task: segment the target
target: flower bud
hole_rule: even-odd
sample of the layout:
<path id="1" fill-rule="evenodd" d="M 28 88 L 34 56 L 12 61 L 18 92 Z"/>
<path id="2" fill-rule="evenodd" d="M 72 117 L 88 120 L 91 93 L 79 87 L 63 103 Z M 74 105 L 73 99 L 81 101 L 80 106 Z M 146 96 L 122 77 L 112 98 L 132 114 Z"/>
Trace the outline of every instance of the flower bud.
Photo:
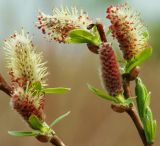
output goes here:
<path id="1" fill-rule="evenodd" d="M 111 45 L 107 43 L 103 43 L 101 48 L 99 50 L 100 59 L 101 63 L 101 74 L 104 85 L 106 89 L 111 96 L 115 96 L 119 95 L 122 91 L 121 75 L 120 73 L 119 66 L 117 61 L 116 56 L 113 50 Z"/>

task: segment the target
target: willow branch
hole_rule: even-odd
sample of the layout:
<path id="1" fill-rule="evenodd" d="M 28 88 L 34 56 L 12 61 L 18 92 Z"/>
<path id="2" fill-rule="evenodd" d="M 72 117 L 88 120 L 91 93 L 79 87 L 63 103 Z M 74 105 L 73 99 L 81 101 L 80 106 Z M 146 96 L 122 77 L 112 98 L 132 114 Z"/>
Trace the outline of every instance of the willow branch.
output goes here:
<path id="1" fill-rule="evenodd" d="M 144 146 L 148 146 L 146 138 L 143 127 L 142 123 L 136 110 L 133 104 L 127 111 L 126 109 L 126 112 L 131 118 L 134 123 L 135 127 L 136 127 L 140 137 L 141 137 L 142 143 L 143 141 Z"/>
<path id="2" fill-rule="evenodd" d="M 143 126 L 138 114 L 136 109 L 134 105 L 135 104 L 131 104 L 127 110 L 124 111 L 131 117 L 131 118 L 134 123 L 135 127 L 136 127 L 140 137 L 141 137 L 142 143 L 143 141 L 144 146 L 150 146 L 152 145 L 148 145 L 147 142 Z M 138 68 L 134 68 L 131 72 L 131 74 L 128 74 L 124 75 L 123 76 L 123 82 L 124 96 L 126 99 L 130 97 L 131 97 L 130 81 L 133 80 L 134 80 L 134 75 L 135 75 L 135 77 L 137 76 L 139 72 L 139 68 L 137 69 Z M 132 74 L 133 73 L 135 72 L 137 74 Z M 138 70 L 137 72 L 134 70 Z"/>
<path id="3" fill-rule="evenodd" d="M 11 90 L 12 92 L 11 87 L 7 82 L 6 82 L 1 74 L 0 75 L 0 90 L 1 90 L 5 93 L 10 96 L 11 94 Z"/>
<path id="4" fill-rule="evenodd" d="M 86 28 L 90 30 L 91 29 L 95 26 L 96 26 L 100 37 L 102 42 L 107 42 L 107 40 L 104 29 L 102 23 L 97 21 L 96 24 L 91 24 Z M 100 47 L 92 44 L 87 44 L 88 49 L 92 52 L 96 54 L 100 53 L 98 52 L 99 48 Z"/>
<path id="5" fill-rule="evenodd" d="M 50 141 L 50 143 L 56 146 L 65 146 L 65 145 L 61 139 L 56 135 L 53 135 L 53 136 Z"/>
<path id="6" fill-rule="evenodd" d="M 102 42 L 107 42 L 107 40 L 103 26 L 101 22 L 97 22 L 96 24 L 97 28 L 98 31 Z"/>
<path id="7" fill-rule="evenodd" d="M 153 144 L 148 144 L 147 141 L 144 130 L 143 125 L 137 112 L 136 108 L 134 104 L 130 104 L 129 106 L 116 105 L 112 105 L 111 107 L 115 112 L 119 112 L 120 113 L 125 112 L 129 115 L 133 122 L 137 130 L 142 141 L 144 146 L 153 146 Z M 132 69 L 130 73 L 124 74 L 122 75 L 123 81 L 123 87 L 124 93 L 123 93 L 125 98 L 127 99 L 131 97 L 131 94 L 130 81 L 135 80 L 136 76 L 137 77 L 139 73 L 139 67 L 134 67 L 136 68 Z"/>
<path id="8" fill-rule="evenodd" d="M 36 139 L 41 142 L 43 143 L 50 142 L 52 145 L 57 146 L 66 146 L 61 139 L 57 136 L 55 132 L 51 134 L 53 135 L 50 137 L 49 137 L 46 135 L 40 135 L 36 136 Z"/>

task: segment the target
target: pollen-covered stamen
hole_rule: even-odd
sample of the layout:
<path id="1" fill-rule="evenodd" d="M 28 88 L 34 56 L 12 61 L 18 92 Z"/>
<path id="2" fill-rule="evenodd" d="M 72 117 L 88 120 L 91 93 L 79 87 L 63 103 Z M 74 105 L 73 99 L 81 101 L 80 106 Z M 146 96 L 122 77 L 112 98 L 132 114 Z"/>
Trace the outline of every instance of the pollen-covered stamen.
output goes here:
<path id="1" fill-rule="evenodd" d="M 122 88 L 121 77 L 119 69 L 119 66 L 117 61 L 116 56 L 113 50 L 111 45 L 107 43 L 103 43 L 101 48 L 99 50 L 100 59 L 101 63 L 101 72 L 102 80 L 106 89 L 110 95 L 115 96 L 120 95 L 118 94 L 122 93 Z"/>
<path id="2" fill-rule="evenodd" d="M 39 54 L 35 52 L 35 48 L 30 39 L 29 38 L 28 34 L 27 34 L 22 30 L 21 34 L 17 32 L 8 39 L 5 41 L 4 46 L 5 54 L 8 65 L 9 70 L 10 69 L 9 73 L 11 81 L 12 92 L 11 97 L 11 104 L 13 108 L 14 109 L 19 113 L 20 113 L 25 120 L 29 120 L 27 119 L 33 114 L 37 116 L 39 118 L 43 120 L 44 118 L 43 107 L 44 109 L 44 94 L 36 91 L 36 87 L 34 90 L 33 88 L 33 84 L 37 82 L 42 86 L 42 87 L 46 85 L 45 76 L 46 78 L 47 73 L 47 69 L 44 65 L 46 64 L 42 62 L 42 58 L 43 58 L 41 53 Z"/>
<path id="3" fill-rule="evenodd" d="M 134 11 L 125 3 L 126 4 L 115 6 L 111 6 L 108 8 L 107 9 L 107 17 L 111 22 L 110 28 L 112 31 L 113 37 L 114 37 L 118 40 L 121 51 L 122 50 L 124 58 L 127 60 L 131 59 L 133 57 L 140 52 L 146 47 L 147 43 L 147 41 L 144 35 L 144 33 L 148 33 L 148 32 L 146 28 L 142 23 L 139 16 L 139 13 L 138 13 Z"/>
<path id="4" fill-rule="evenodd" d="M 43 65 L 47 64 L 44 62 L 43 64 L 42 60 L 43 58 L 42 53 L 37 53 L 35 52 L 35 48 L 31 40 L 27 34 L 22 30 L 21 34 L 17 32 L 9 38 L 4 42 L 4 46 L 5 54 L 8 65 L 8 67 L 11 71 L 13 75 L 17 78 L 24 78 L 28 81 L 32 83 L 38 81 L 44 86 L 46 83 L 45 78 L 47 74 L 47 68 Z"/>
<path id="5" fill-rule="evenodd" d="M 87 26 L 93 22 L 89 19 L 89 18 L 87 13 L 82 10 L 79 12 L 76 7 L 71 7 L 70 9 L 67 7 L 61 7 L 61 9 L 56 8 L 54 9 L 53 10 L 53 14 L 51 15 L 45 15 L 44 13 L 40 12 L 38 17 L 38 21 L 36 24 L 37 28 L 42 30 L 42 33 L 46 35 L 49 40 L 54 40 L 60 43 L 62 42 L 65 43 L 65 40 L 68 35 L 69 31 L 70 31 L 77 28 L 87 29 Z"/>

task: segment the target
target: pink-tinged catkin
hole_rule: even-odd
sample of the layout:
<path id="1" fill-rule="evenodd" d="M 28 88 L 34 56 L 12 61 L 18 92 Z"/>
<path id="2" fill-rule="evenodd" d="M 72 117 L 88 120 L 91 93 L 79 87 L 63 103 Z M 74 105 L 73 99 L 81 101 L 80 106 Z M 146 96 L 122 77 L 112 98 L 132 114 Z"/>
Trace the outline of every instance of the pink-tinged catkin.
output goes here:
<path id="1" fill-rule="evenodd" d="M 47 15 L 42 12 L 39 13 L 38 17 L 38 21 L 36 24 L 37 28 L 41 30 L 43 34 L 46 34 L 46 38 L 47 38 L 50 40 L 54 40 L 60 43 L 66 43 L 65 40 L 67 37 L 70 31 L 78 28 L 79 29 L 83 29 L 87 30 L 87 26 L 92 23 L 92 22 L 87 13 L 82 10 L 79 11 L 76 7 L 72 7 L 70 8 L 66 7 L 63 7 L 59 8 L 54 8 L 53 10 L 53 14 L 51 15 Z"/>
<path id="2" fill-rule="evenodd" d="M 37 116 L 40 120 L 44 120 L 45 119 L 44 108 L 45 100 L 45 96 L 46 95 L 42 94 L 33 95 L 32 91 L 27 91 L 23 88 L 26 88 L 26 83 L 30 83 L 24 77 L 20 78 L 16 78 L 13 73 L 14 72 L 10 72 L 9 74 L 11 79 L 11 84 L 13 93 L 11 95 L 11 102 L 10 102 L 13 109 L 17 111 L 24 119 L 24 120 L 28 121 L 28 120 L 31 115 L 33 115 Z"/>
<path id="3" fill-rule="evenodd" d="M 44 107 L 44 101 L 41 101 L 42 104 L 37 108 L 35 106 L 32 100 L 31 102 L 26 96 L 25 99 L 21 100 L 19 99 L 18 95 L 13 95 L 11 99 L 11 103 L 13 108 L 24 118 L 24 120 L 28 121 L 29 117 L 32 115 L 33 115 L 37 116 L 40 120 L 44 120 L 45 116 L 43 111 Z"/>
<path id="4" fill-rule="evenodd" d="M 47 74 L 47 69 L 45 66 L 45 62 L 42 61 L 43 57 L 41 53 L 37 53 L 33 44 L 28 34 L 23 30 L 20 32 L 16 32 L 7 39 L 5 40 L 4 44 L 4 48 L 6 59 L 8 65 L 6 66 L 9 68 L 9 72 L 11 83 L 12 90 L 11 97 L 11 105 L 14 110 L 16 110 L 27 122 L 31 115 L 36 115 L 39 119 L 44 120 L 44 113 L 43 111 L 45 102 L 45 98 L 44 93 L 40 92 L 35 86 L 34 87 L 35 83 L 39 83 L 39 86 L 43 87 L 42 88 L 46 86 L 46 82 L 45 78 Z"/>
<path id="5" fill-rule="evenodd" d="M 142 51 L 147 45 L 147 40 L 145 36 L 148 32 L 146 28 L 142 23 L 139 16 L 139 13 L 138 13 L 130 8 L 127 3 L 124 4 L 115 6 L 111 6 L 107 8 L 107 14 L 106 18 L 108 18 L 109 19 L 111 23 L 110 28 L 112 32 L 113 37 L 117 39 L 119 43 L 119 46 L 123 53 L 124 58 L 127 60 L 129 60 L 136 55 Z"/>
<path id="6" fill-rule="evenodd" d="M 122 87 L 121 78 L 119 67 L 116 57 L 115 52 L 113 50 L 111 45 L 107 43 L 103 43 L 101 48 L 99 50 L 100 59 L 101 63 L 101 74 L 104 85 L 104 86 L 110 95 L 115 96 L 119 95 L 122 91 Z"/>

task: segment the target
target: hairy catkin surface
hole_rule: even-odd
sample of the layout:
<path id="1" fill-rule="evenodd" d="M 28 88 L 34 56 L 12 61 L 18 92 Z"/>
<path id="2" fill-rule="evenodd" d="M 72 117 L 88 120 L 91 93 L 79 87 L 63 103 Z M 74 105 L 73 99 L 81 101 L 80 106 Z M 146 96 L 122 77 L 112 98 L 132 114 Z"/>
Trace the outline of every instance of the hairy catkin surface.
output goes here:
<path id="1" fill-rule="evenodd" d="M 28 98 L 26 98 L 22 100 L 19 99 L 18 96 L 14 95 L 16 96 L 12 96 L 11 102 L 13 109 L 15 109 L 24 119 L 24 120 L 28 121 L 29 117 L 32 115 L 34 115 L 38 117 L 39 119 L 44 120 L 45 116 L 43 111 L 44 105 L 43 106 L 44 102 L 45 101 L 42 101 L 42 105 L 40 105 L 37 109 L 34 104 L 34 103 L 28 100 Z"/>
<path id="2" fill-rule="evenodd" d="M 119 46 L 122 51 L 124 59 L 129 60 L 133 57 L 135 56 L 143 50 L 147 45 L 147 40 L 144 35 L 148 33 L 147 29 L 141 21 L 140 16 L 139 18 L 139 13 L 133 10 L 125 3 L 125 4 L 115 6 L 111 6 L 107 8 L 107 16 L 106 16 L 110 21 L 111 22 L 110 29 L 114 38 L 116 38 L 119 44 Z"/>
<path id="3" fill-rule="evenodd" d="M 120 74 L 118 62 L 117 62 L 115 53 L 114 52 L 111 45 L 106 43 L 105 42 L 99 50 L 100 59 L 101 63 L 101 73 L 103 82 L 106 89 L 110 95 L 115 96 L 121 93 L 122 91 L 121 75 Z"/>

